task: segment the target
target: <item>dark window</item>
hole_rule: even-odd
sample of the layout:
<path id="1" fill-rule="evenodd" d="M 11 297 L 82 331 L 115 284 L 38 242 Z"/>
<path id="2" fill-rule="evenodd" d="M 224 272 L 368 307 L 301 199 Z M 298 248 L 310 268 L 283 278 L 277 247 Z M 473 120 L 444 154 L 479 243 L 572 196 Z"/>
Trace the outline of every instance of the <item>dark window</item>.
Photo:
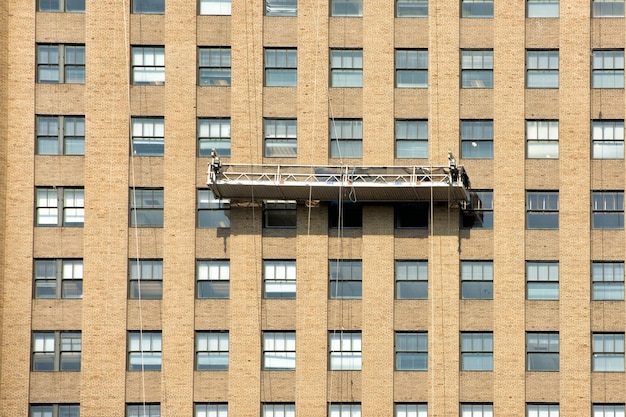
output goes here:
<path id="1" fill-rule="evenodd" d="M 362 228 L 362 204 L 358 203 L 349 203 L 341 201 L 341 204 L 337 202 L 331 202 L 328 209 L 329 215 L 329 227 L 334 228 Z"/>
<path id="2" fill-rule="evenodd" d="M 139 14 L 165 14 L 165 0 L 132 0 L 132 13 Z"/>
<path id="3" fill-rule="evenodd" d="M 394 205 L 395 227 L 399 229 L 404 228 L 428 228 L 429 214 L 429 203 L 418 202 L 420 203 L 397 203 Z"/>
<path id="4" fill-rule="evenodd" d="M 461 0 L 461 4 L 462 8 L 461 12 L 461 16 L 465 18 L 493 18 L 494 14 L 494 4 L 493 0 Z"/>
<path id="5" fill-rule="evenodd" d="M 395 265 L 396 295 L 396 299 L 428 299 L 428 261 L 404 261 L 396 260 Z"/>
<path id="6" fill-rule="evenodd" d="M 470 191 L 470 201 L 462 203 L 462 227 L 467 228 L 472 228 L 493 229 L 493 191 Z"/>
<path id="7" fill-rule="evenodd" d="M 493 261 L 461 261 L 461 299 L 493 299 Z"/>
<path id="8" fill-rule="evenodd" d="M 624 229 L 624 195 L 623 191 L 594 191 L 592 194 L 592 208 L 593 212 L 592 217 L 592 225 L 593 229 Z"/>
<path id="9" fill-rule="evenodd" d="M 428 336 L 426 332 L 397 332 L 395 348 L 396 352 L 396 370 L 401 370 L 405 371 L 410 370 L 426 371 L 428 368 Z"/>
<path id="10" fill-rule="evenodd" d="M 592 11 L 593 17 L 624 17 L 624 0 L 592 0 L 592 4 L 593 6 Z"/>
<path id="11" fill-rule="evenodd" d="M 396 17 L 428 17 L 428 0 L 396 0 Z"/>
<path id="12" fill-rule="evenodd" d="M 329 273 L 330 277 L 329 296 L 332 299 L 362 299 L 362 262 L 359 260 L 339 260 L 337 261 L 330 261 Z"/>
<path id="13" fill-rule="evenodd" d="M 558 191 L 529 191 L 527 194 L 527 229 L 558 229 L 559 223 L 559 195 Z"/>
<path id="14" fill-rule="evenodd" d="M 527 371 L 559 371 L 559 335 L 557 332 L 547 333 L 533 333 L 529 332 L 527 335 Z"/>

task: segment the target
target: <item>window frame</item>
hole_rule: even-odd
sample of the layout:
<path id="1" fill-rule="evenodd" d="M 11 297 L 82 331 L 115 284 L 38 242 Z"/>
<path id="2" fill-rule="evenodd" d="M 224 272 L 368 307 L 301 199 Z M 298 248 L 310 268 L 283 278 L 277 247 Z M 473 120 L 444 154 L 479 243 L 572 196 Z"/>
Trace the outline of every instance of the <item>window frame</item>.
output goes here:
<path id="1" fill-rule="evenodd" d="M 397 48 L 395 51 L 395 88 L 428 88 L 428 49 L 415 49 Z M 405 76 L 410 76 L 410 81 L 401 81 Z"/>
<path id="2" fill-rule="evenodd" d="M 231 0 L 199 0 L 198 5 L 198 15 L 203 16 L 207 15 L 218 16 L 230 16 L 232 13 L 232 4 Z"/>
<path id="3" fill-rule="evenodd" d="M 36 43 L 36 82 L 42 84 L 85 84 L 86 72 L 85 44 L 64 43 Z M 49 72 L 52 78 L 45 76 L 41 72 L 46 70 L 45 75 Z M 56 71 L 56 80 L 53 75 L 54 71 Z M 56 48 L 55 52 L 52 51 Z"/>
<path id="4" fill-rule="evenodd" d="M 462 417 L 493 417 L 493 403 L 466 403 L 460 403 L 460 412 Z"/>
<path id="5" fill-rule="evenodd" d="M 527 119 L 525 132 L 526 134 L 526 159 L 559 159 L 559 121 L 548 119 Z M 539 152 L 544 149 L 548 149 L 548 152 Z"/>
<path id="6" fill-rule="evenodd" d="M 165 142 L 165 118 L 161 116 L 131 116 L 131 135 L 130 148 L 131 156 L 138 157 L 160 157 L 164 156 Z"/>
<path id="7" fill-rule="evenodd" d="M 231 157 L 231 118 L 217 118 L 199 117 L 197 126 L 198 144 L 198 157 L 210 157 L 213 150 L 217 151 L 220 157 L 228 158 Z M 209 146 L 215 142 L 218 146 Z"/>
<path id="8" fill-rule="evenodd" d="M 80 404 L 76 403 L 31 403 L 29 406 L 29 417 L 46 417 L 50 416 L 55 417 L 80 417 Z"/>
<path id="9" fill-rule="evenodd" d="M 624 333 L 592 332 L 592 372 L 614 373 L 619 372 L 623 373 L 625 371 L 624 364 Z"/>
<path id="10" fill-rule="evenodd" d="M 196 198 L 196 204 L 197 208 L 196 227 L 202 229 L 208 228 L 225 229 L 230 228 L 230 199 L 218 199 L 210 189 L 197 189 Z"/>
<path id="11" fill-rule="evenodd" d="M 526 9 L 526 18 L 556 18 L 560 17 L 560 0 L 527 0 Z M 556 14 L 553 8 L 554 8 L 554 4 L 556 4 Z"/>
<path id="12" fill-rule="evenodd" d="M 212 330 L 208 331 L 195 331 L 195 358 L 194 371 L 227 371 L 229 368 L 229 351 L 230 343 L 228 330 Z"/>
<path id="13" fill-rule="evenodd" d="M 461 75 L 460 80 L 462 89 L 494 89 L 494 62 L 493 49 L 487 48 L 485 49 L 461 49 L 460 53 L 461 67 Z"/>
<path id="14" fill-rule="evenodd" d="M 624 0 L 592 0 L 592 17 L 597 18 L 624 18 Z M 609 7 L 602 7 L 608 5 L 605 3 L 612 3 L 610 7 L 611 10 L 609 12 Z"/>
<path id="15" fill-rule="evenodd" d="M 339 260 L 329 260 L 329 274 L 328 297 L 332 300 L 358 300 L 362 299 L 362 285 L 363 269 L 362 260 L 350 259 L 341 259 Z"/>
<path id="16" fill-rule="evenodd" d="M 270 229 L 295 229 L 297 226 L 297 202 L 294 200 L 263 200 L 263 228 Z"/>
<path id="17" fill-rule="evenodd" d="M 42 0 L 37 0 L 37 12 L 52 12 L 81 13 L 85 13 L 85 0 L 56 0 L 57 6 L 56 8 L 48 8 L 44 10 L 41 6 Z M 73 7 L 68 5 L 71 3 L 79 3 L 78 8 Z"/>
<path id="18" fill-rule="evenodd" d="M 493 229 L 494 209 L 494 205 L 493 190 L 470 190 L 469 195 L 470 199 L 461 203 L 462 228 L 467 229 L 482 229 L 489 230 Z"/>
<path id="19" fill-rule="evenodd" d="M 460 264 L 460 294 L 462 300 L 493 300 L 493 286 L 494 276 L 493 261 L 489 260 L 462 260 Z"/>
<path id="20" fill-rule="evenodd" d="M 129 330 L 127 336 L 127 371 L 142 371 L 156 372 L 162 370 L 162 331 L 133 331 Z M 136 349 L 133 345 L 138 344 Z M 146 364 L 146 361 L 151 363 Z M 146 344 L 144 348 L 144 343 Z"/>
<path id="21" fill-rule="evenodd" d="M 296 17 L 298 14 L 298 0 L 264 0 L 264 16 L 289 17 Z M 279 3 L 283 5 L 282 7 L 277 4 L 281 11 L 275 12 L 272 11 L 270 2 L 275 2 Z"/>
<path id="22" fill-rule="evenodd" d="M 262 417 L 295 417 L 295 403 L 289 403 L 267 402 L 262 402 Z"/>
<path id="23" fill-rule="evenodd" d="M 363 17 L 363 0 L 331 0 L 329 5 L 330 13 L 331 17 Z M 352 8 L 356 7 L 354 12 L 349 12 L 350 5 L 352 5 Z M 339 10 L 339 7 L 342 3 L 344 11 Z"/>
<path id="24" fill-rule="evenodd" d="M 559 261 L 526 261 L 526 299 L 543 301 L 550 300 L 559 300 L 560 296 L 560 274 Z"/>
<path id="25" fill-rule="evenodd" d="M 361 331 L 330 331 L 328 338 L 328 369 L 331 371 L 360 371 L 362 368 L 362 336 Z"/>
<path id="26" fill-rule="evenodd" d="M 624 230 L 624 191 L 618 191 L 598 190 L 592 192 L 591 200 L 592 204 L 592 229 L 597 230 Z"/>
<path id="27" fill-rule="evenodd" d="M 33 331 L 31 345 L 31 372 L 79 372 L 81 369 L 82 355 L 82 335 L 81 331 Z"/>
<path id="28" fill-rule="evenodd" d="M 625 407 L 624 403 L 618 404 L 609 404 L 611 403 L 602 404 L 594 403 L 592 406 L 593 417 L 613 417 L 624 416 L 625 411 Z"/>
<path id="29" fill-rule="evenodd" d="M 329 120 L 329 132 L 330 144 L 329 148 L 330 158 L 339 159 L 362 159 L 363 155 L 363 119 L 357 118 L 355 119 L 333 119 Z"/>
<path id="30" fill-rule="evenodd" d="M 264 158 L 296 158 L 298 141 L 297 134 L 297 119 L 293 118 L 264 118 L 263 132 L 264 138 Z"/>
<path id="31" fill-rule="evenodd" d="M 559 332 L 526 332 L 526 371 L 531 372 L 558 372 L 560 369 L 560 336 Z M 547 358 L 553 364 L 556 358 L 556 367 L 544 364 Z M 538 364 L 532 364 L 537 360 Z"/>
<path id="32" fill-rule="evenodd" d="M 428 371 L 428 335 L 427 331 L 395 331 L 395 371 Z"/>
<path id="33" fill-rule="evenodd" d="M 291 47 L 277 48 L 275 47 L 266 47 L 264 50 L 264 87 L 297 87 L 297 47 Z M 282 75 L 279 77 L 275 76 Z"/>
<path id="34" fill-rule="evenodd" d="M 526 228 L 530 230 L 558 230 L 559 226 L 559 191 L 545 190 L 530 190 L 526 192 Z M 533 203 L 537 205 L 536 208 Z"/>
<path id="35" fill-rule="evenodd" d="M 624 262 L 622 261 L 615 262 L 605 261 L 593 261 L 591 267 L 592 295 L 592 301 L 624 301 Z M 607 295 L 602 296 L 599 294 L 612 294 L 616 291 L 611 288 L 616 286 L 617 290 L 617 297 L 607 297 Z M 605 279 L 609 277 L 612 279 Z"/>
<path id="36" fill-rule="evenodd" d="M 131 45 L 131 83 L 135 86 L 161 86 L 165 84 L 165 47 L 161 45 Z M 138 59 L 141 55 L 141 60 Z"/>
<path id="37" fill-rule="evenodd" d="M 205 47 L 198 47 L 197 51 L 198 55 L 198 85 L 205 87 L 230 87 L 232 83 L 232 54 L 230 46 L 209 46 Z"/>
<path id="38" fill-rule="evenodd" d="M 268 299 L 295 299 L 297 288 L 297 263 L 295 259 L 291 260 L 265 259 L 263 262 L 263 298 Z M 280 289 L 284 288 L 286 289 L 278 291 L 272 290 L 272 286 Z"/>
<path id="39" fill-rule="evenodd" d="M 395 18 L 428 18 L 428 0 L 396 0 L 395 9 Z M 400 10 L 407 9 L 406 15 Z M 407 6 L 402 6 L 402 4 L 407 4 Z M 411 4 L 415 4 L 417 6 L 411 6 Z M 413 13 L 410 11 L 413 10 Z M 424 8 L 424 4 L 426 5 Z"/>
<path id="40" fill-rule="evenodd" d="M 164 225 L 164 188 L 137 188 L 129 189 L 130 198 L 129 199 L 129 227 L 162 228 Z M 136 205 L 138 200 L 142 201 L 140 206 Z M 145 205 L 143 201 L 149 202 Z M 159 205 L 159 198 L 161 202 Z M 152 198 L 147 199 L 149 196 Z M 140 217 L 142 218 L 140 222 Z"/>
<path id="41" fill-rule="evenodd" d="M 560 69 L 560 54 L 559 49 L 526 49 L 526 89 L 558 89 L 560 84 L 560 77 L 559 73 Z M 539 61 L 543 59 L 547 61 L 544 64 Z M 554 65 L 556 61 L 556 68 Z"/>
<path id="42" fill-rule="evenodd" d="M 460 370 L 465 371 L 478 372 L 493 371 L 493 332 L 466 331 L 462 331 L 460 335 Z"/>
<path id="43" fill-rule="evenodd" d="M 494 132 L 492 119 L 462 119 L 460 125 L 461 159 L 493 159 L 494 155 Z"/>
<path id="44" fill-rule="evenodd" d="M 461 18 L 494 18 L 494 0 L 461 0 Z M 483 7 L 486 10 L 481 13 L 477 13 L 477 11 L 472 11 L 475 9 L 480 9 L 479 4 L 487 3 L 486 9 L 483 5 Z M 491 4 L 490 11 L 488 5 Z"/>
<path id="45" fill-rule="evenodd" d="M 394 270 L 395 280 L 395 300 L 428 300 L 428 281 L 429 273 L 427 260 L 395 260 L 395 266 Z M 402 293 L 409 293 L 414 296 L 403 296 Z"/>
<path id="46" fill-rule="evenodd" d="M 83 258 L 35 258 L 33 262 L 33 298 L 38 299 L 63 299 L 67 300 L 74 299 L 82 299 L 83 287 Z M 41 296 L 38 288 L 54 288 L 54 296 Z M 66 292 L 66 286 L 75 286 L 75 290 Z M 38 275 L 43 271 L 44 275 Z M 67 276 L 66 272 L 71 272 Z"/>
<path id="47" fill-rule="evenodd" d="M 197 401 L 194 405 L 194 417 L 228 417 L 228 403 L 221 403 L 211 402 L 212 403 L 205 402 L 201 403 Z"/>
<path id="48" fill-rule="evenodd" d="M 160 403 L 126 403 L 126 417 L 161 417 Z"/>
<path id="49" fill-rule="evenodd" d="M 73 187 L 54 186 L 50 187 L 35 187 L 35 227 L 84 227 L 85 209 L 84 191 L 84 187 Z M 43 219 L 49 219 L 51 223 L 42 222 Z M 56 222 L 52 222 L 53 217 L 56 217 Z M 72 222 L 68 219 L 76 219 Z M 45 191 L 45 198 L 43 197 Z"/>
<path id="50" fill-rule="evenodd" d="M 268 371 L 284 371 L 295 370 L 296 366 L 296 331 L 263 331 L 262 350 L 262 369 Z"/>
<path id="51" fill-rule="evenodd" d="M 196 299 L 230 299 L 230 261 L 227 259 L 198 259 L 196 262 Z M 202 285 L 205 280 L 207 285 Z M 207 287 L 205 291 L 202 287 Z M 207 296 L 203 296 L 206 292 Z M 215 281 L 218 283 L 211 283 Z M 222 287 L 220 288 L 213 288 L 215 287 Z"/>
<path id="52" fill-rule="evenodd" d="M 420 119 L 395 119 L 395 159 L 428 159 L 428 120 Z"/>
<path id="53" fill-rule="evenodd" d="M 624 89 L 624 49 L 592 49 L 592 88 L 597 89 Z"/>
<path id="54" fill-rule="evenodd" d="M 163 6 L 158 8 L 158 10 L 148 10 L 152 4 L 150 4 L 156 0 L 132 0 L 131 11 L 132 14 L 144 14 L 161 15 L 165 15 L 165 0 L 157 0 L 157 3 L 162 3 L 155 6 Z M 142 8 L 147 8 L 143 11 Z M 147 4 L 140 4 L 144 2 Z"/>
<path id="55" fill-rule="evenodd" d="M 607 159 L 624 160 L 624 120 L 592 120 L 591 132 L 592 150 L 592 159 Z M 604 149 L 610 146 L 616 149 L 613 150 L 609 149 L 606 153 Z"/>
<path id="56" fill-rule="evenodd" d="M 128 299 L 147 300 L 161 300 L 163 295 L 163 259 L 154 259 L 140 258 L 138 259 L 129 259 L 128 274 Z"/>
<path id="57" fill-rule="evenodd" d="M 394 417 L 427 417 L 428 409 L 428 403 L 394 403 Z"/>
<path id="58" fill-rule="evenodd" d="M 560 412 L 558 403 L 526 403 L 526 417 L 559 417 Z"/>
<path id="59" fill-rule="evenodd" d="M 330 48 L 329 54 L 330 72 L 329 88 L 363 88 L 363 48 Z"/>
<path id="60" fill-rule="evenodd" d="M 42 156 L 56 155 L 69 156 L 84 156 L 85 142 L 85 117 L 76 115 L 36 115 L 35 142 L 35 154 Z M 56 141 L 54 152 L 46 151 L 45 148 L 50 147 L 53 141 Z M 68 141 L 76 141 L 76 144 L 68 145 Z M 81 148 L 79 151 L 72 151 L 73 147 Z"/>

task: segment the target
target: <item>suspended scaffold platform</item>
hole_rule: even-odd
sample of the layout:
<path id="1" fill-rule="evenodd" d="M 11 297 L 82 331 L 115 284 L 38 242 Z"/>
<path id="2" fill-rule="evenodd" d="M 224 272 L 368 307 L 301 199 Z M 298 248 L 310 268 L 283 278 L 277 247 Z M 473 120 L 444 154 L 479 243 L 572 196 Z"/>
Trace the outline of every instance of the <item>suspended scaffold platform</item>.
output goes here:
<path id="1" fill-rule="evenodd" d="M 421 201 L 452 202 L 467 201 L 469 197 L 470 180 L 463 166 L 457 166 L 453 156 L 449 154 L 449 166 L 322 166 L 251 164 L 222 164 L 218 155 L 214 154 L 208 170 L 208 186 L 218 199 L 230 199 L 232 203 L 256 200 L 303 200 L 332 201 L 337 200 L 342 190 L 345 197 L 362 202 L 412 202 Z"/>

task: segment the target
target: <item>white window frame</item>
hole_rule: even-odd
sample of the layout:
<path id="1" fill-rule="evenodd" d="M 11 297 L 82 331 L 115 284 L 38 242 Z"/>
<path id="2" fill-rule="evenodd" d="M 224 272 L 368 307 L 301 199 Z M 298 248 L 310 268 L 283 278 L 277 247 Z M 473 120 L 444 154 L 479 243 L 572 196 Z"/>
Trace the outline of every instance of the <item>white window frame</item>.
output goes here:
<path id="1" fill-rule="evenodd" d="M 592 412 L 594 417 L 625 417 L 625 407 L 623 403 L 621 404 L 593 404 Z"/>
<path id="2" fill-rule="evenodd" d="M 296 282 L 297 272 L 295 260 L 264 260 L 263 263 L 264 272 L 263 277 L 264 282 L 263 291 L 264 298 L 269 299 L 296 299 Z"/>
<path id="3" fill-rule="evenodd" d="M 593 159 L 615 159 L 624 160 L 624 120 L 592 120 L 592 131 Z"/>
<path id="4" fill-rule="evenodd" d="M 624 262 L 610 262 L 594 261 L 592 264 L 592 300 L 597 301 L 624 301 Z M 614 296 L 615 292 L 618 296 Z"/>
<path id="5" fill-rule="evenodd" d="M 559 120 L 526 120 L 526 157 L 530 159 L 559 159 Z"/>
<path id="6" fill-rule="evenodd" d="M 559 300 L 559 261 L 526 261 L 527 300 Z"/>
<path id="7" fill-rule="evenodd" d="M 195 364 L 195 371 L 227 371 L 229 367 L 229 331 L 217 331 L 196 331 Z"/>
<path id="8" fill-rule="evenodd" d="M 155 157 L 164 156 L 165 135 L 164 128 L 164 117 L 131 117 L 131 154 L 134 156 L 140 156 Z"/>
<path id="9" fill-rule="evenodd" d="M 232 7 L 231 0 L 199 0 L 199 15 L 207 15 L 226 16 L 230 16 L 232 12 Z"/>
<path id="10" fill-rule="evenodd" d="M 361 417 L 361 403 L 329 403 L 328 417 Z"/>
<path id="11" fill-rule="evenodd" d="M 132 76 L 132 85 L 164 85 L 165 81 L 165 48 L 162 46 L 138 46 L 131 46 Z"/>
<path id="12" fill-rule="evenodd" d="M 128 371 L 160 371 L 162 366 L 162 335 L 161 331 L 128 331 Z"/>
<path id="13" fill-rule="evenodd" d="M 229 286 L 230 288 L 230 264 L 229 260 L 219 259 L 211 260 L 198 260 L 196 267 L 196 279 L 197 283 L 196 298 L 201 299 L 228 299 L 230 296 Z M 205 291 L 201 287 L 206 286 L 207 296 L 203 295 Z M 222 287 L 216 289 L 212 287 Z"/>
<path id="14" fill-rule="evenodd" d="M 294 370 L 296 366 L 296 331 L 263 331 L 263 370 Z"/>
<path id="15" fill-rule="evenodd" d="M 262 417 L 296 417 L 295 410 L 295 403 L 263 403 L 262 408 Z"/>
<path id="16" fill-rule="evenodd" d="M 329 334 L 329 370 L 349 370 L 354 371 L 361 370 L 362 364 L 362 336 L 360 331 L 331 331 Z"/>

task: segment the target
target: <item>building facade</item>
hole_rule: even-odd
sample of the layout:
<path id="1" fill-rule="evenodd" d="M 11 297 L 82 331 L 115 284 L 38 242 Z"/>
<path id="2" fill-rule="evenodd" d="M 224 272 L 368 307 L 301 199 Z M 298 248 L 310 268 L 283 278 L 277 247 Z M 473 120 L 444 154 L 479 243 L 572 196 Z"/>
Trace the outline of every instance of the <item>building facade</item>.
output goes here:
<path id="1" fill-rule="evenodd" d="M 623 0 L 223 0 L 0 0 L 0 416 L 62 417 L 66 416 L 329 417 L 523 416 L 536 417 L 624 416 L 625 382 L 624 223 L 624 49 L 626 41 Z M 219 200 L 208 190 L 207 173 L 213 148 L 224 163 L 335 166 L 447 166 L 450 151 L 472 180 L 469 201 L 399 203 L 383 197 L 364 202 L 350 188 L 339 189 L 337 201 Z"/>

